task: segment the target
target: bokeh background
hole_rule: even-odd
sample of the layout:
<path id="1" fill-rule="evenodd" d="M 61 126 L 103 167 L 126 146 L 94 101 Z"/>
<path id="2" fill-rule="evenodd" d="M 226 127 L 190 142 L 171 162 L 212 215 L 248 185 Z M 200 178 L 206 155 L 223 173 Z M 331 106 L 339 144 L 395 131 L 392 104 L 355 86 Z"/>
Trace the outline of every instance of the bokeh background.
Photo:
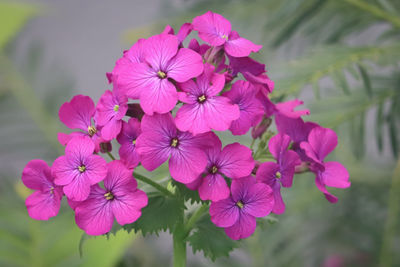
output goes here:
<path id="1" fill-rule="evenodd" d="M 236 250 L 227 257 L 212 262 L 188 248 L 188 266 L 318 266 L 331 267 L 354 266 L 400 266 L 400 164 L 398 160 L 400 134 L 400 1 L 396 0 L 198 0 L 63 0 L 7 1 L 0 0 L 0 266 L 168 266 L 172 260 L 172 243 L 168 233 L 145 237 L 120 231 L 115 236 L 91 238 L 82 242 L 82 232 L 74 223 L 73 213 L 64 202 L 59 216 L 46 222 L 34 221 L 28 217 L 23 201 L 29 193 L 20 182 L 20 175 L 26 163 L 33 158 L 42 158 L 51 163 L 63 150 L 56 140 L 56 133 L 67 129 L 57 120 L 58 107 L 75 94 L 91 95 L 96 102 L 104 90 L 110 89 L 104 74 L 113 68 L 116 59 L 139 38 L 157 34 L 167 23 L 178 29 L 179 25 L 208 10 L 223 14 L 244 37 L 264 46 L 262 52 L 254 56 L 267 65 L 268 74 L 275 82 L 274 100 L 302 98 L 312 114 L 307 120 L 314 120 L 323 126 L 335 128 L 339 137 L 339 145 L 331 159 L 339 160 L 347 166 L 351 176 L 352 187 L 345 190 L 331 190 L 340 198 L 337 204 L 331 205 L 315 187 L 312 174 L 296 175 L 293 188 L 284 191 L 287 208 L 286 213 L 276 217 L 278 222 L 262 224 L 251 238 L 241 242 Z M 250 137 L 244 136 L 239 141 L 249 145 Z M 81 259 L 78 249 L 83 242 Z"/>

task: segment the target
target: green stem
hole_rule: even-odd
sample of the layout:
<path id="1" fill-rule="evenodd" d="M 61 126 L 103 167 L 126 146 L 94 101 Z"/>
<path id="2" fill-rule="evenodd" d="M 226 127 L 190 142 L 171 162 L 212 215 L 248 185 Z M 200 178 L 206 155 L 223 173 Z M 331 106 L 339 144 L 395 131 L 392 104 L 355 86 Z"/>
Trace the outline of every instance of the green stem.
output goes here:
<path id="1" fill-rule="evenodd" d="M 250 145 L 250 149 L 253 150 L 253 145 L 254 147 L 255 141 L 257 139 L 252 139 L 252 141 Z"/>
<path id="2" fill-rule="evenodd" d="M 174 194 L 168 190 L 167 189 L 156 182 L 155 182 L 149 178 L 146 177 L 142 175 L 135 172 L 133 172 L 133 175 L 136 179 L 141 181 L 153 187 L 164 194 L 171 197 L 174 197 Z"/>
<path id="3" fill-rule="evenodd" d="M 185 267 L 186 265 L 186 241 L 185 222 L 185 218 L 184 209 L 182 209 L 178 220 L 172 233 L 173 237 L 173 266 L 176 267 Z M 180 202 L 181 201 L 183 205 L 184 203 L 184 199 L 182 198 L 178 198 Z"/>
<path id="4" fill-rule="evenodd" d="M 187 236 L 192 229 L 194 225 L 202 216 L 203 215 L 208 211 L 209 205 L 207 204 L 203 204 L 200 208 L 195 211 L 192 216 L 191 216 L 186 224 L 185 228 L 186 236 Z"/>
<path id="5" fill-rule="evenodd" d="M 395 252 L 394 249 L 394 245 L 397 220 L 400 209 L 400 158 L 397 162 L 392 178 L 392 183 L 390 189 L 389 196 L 388 213 L 384 227 L 384 231 L 380 256 L 380 262 L 379 266 L 384 267 L 388 266 L 392 266 L 392 259 Z"/>
<path id="6" fill-rule="evenodd" d="M 115 160 L 115 157 L 108 151 L 107 150 L 107 155 L 113 160 Z"/>

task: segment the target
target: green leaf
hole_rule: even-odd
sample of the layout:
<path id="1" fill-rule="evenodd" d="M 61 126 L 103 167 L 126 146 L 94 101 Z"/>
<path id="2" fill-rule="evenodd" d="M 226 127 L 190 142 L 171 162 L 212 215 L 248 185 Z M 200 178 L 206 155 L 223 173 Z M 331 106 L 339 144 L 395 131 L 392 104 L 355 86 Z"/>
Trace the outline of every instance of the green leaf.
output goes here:
<path id="1" fill-rule="evenodd" d="M 383 116 L 384 103 L 382 103 L 378 105 L 378 108 L 376 114 L 376 126 L 375 128 L 376 140 L 378 148 L 378 149 L 381 153 L 383 149 L 383 134 L 382 136 L 384 121 L 384 114 Z"/>
<path id="2" fill-rule="evenodd" d="M 34 6 L 20 3 L 0 2 L 0 50 L 4 49 L 4 46 L 20 31 L 22 27 L 26 22 L 30 18 L 37 14 L 37 10 Z"/>
<path id="3" fill-rule="evenodd" d="M 205 257 L 207 257 L 214 261 L 218 258 L 224 256 L 228 257 L 230 252 L 239 246 L 240 243 L 229 238 L 224 232 L 223 228 L 219 228 L 214 225 L 211 221 L 209 215 L 202 217 L 196 224 L 194 232 L 187 239 L 192 248 L 194 254 L 198 251 L 202 251 Z"/>
<path id="4" fill-rule="evenodd" d="M 389 133 L 391 144 L 392 152 L 395 158 L 398 158 L 399 148 L 398 141 L 398 137 L 397 132 L 398 134 L 397 127 L 396 116 L 395 114 L 396 110 L 396 106 L 398 102 L 399 101 L 393 101 L 392 104 L 389 116 L 388 117 L 389 129 Z"/>
<path id="5" fill-rule="evenodd" d="M 357 64 L 358 66 L 359 71 L 364 84 L 364 87 L 369 97 L 372 97 L 372 91 L 371 82 L 368 74 L 365 68 L 361 64 Z"/>
<path id="6" fill-rule="evenodd" d="M 140 218 L 134 223 L 123 226 L 123 228 L 129 232 L 133 230 L 136 232 L 141 231 L 144 236 L 147 234 L 158 234 L 159 231 L 165 231 L 168 229 L 172 231 L 184 208 L 183 203 L 176 198 L 167 197 L 159 195 L 154 195 L 156 196 L 149 197 L 149 201 L 147 206 L 142 209 L 142 214 Z"/>
<path id="7" fill-rule="evenodd" d="M 334 72 L 332 76 L 334 83 L 335 81 L 336 86 L 340 87 L 343 91 L 345 95 L 349 95 L 351 94 L 349 88 L 349 87 L 343 72 L 341 70 L 337 70 L 339 71 Z"/>
<path id="8" fill-rule="evenodd" d="M 187 188 L 184 184 L 174 181 L 172 181 L 172 185 L 176 187 L 178 189 L 179 195 L 183 197 L 185 201 L 189 201 L 191 204 L 203 202 L 202 201 L 200 198 L 197 190 L 191 190 Z"/>

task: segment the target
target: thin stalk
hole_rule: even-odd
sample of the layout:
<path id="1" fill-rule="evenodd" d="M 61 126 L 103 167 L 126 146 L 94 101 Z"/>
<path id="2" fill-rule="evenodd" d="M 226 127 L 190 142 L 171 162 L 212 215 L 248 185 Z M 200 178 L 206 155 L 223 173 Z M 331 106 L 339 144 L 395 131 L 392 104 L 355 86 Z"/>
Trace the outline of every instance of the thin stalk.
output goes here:
<path id="1" fill-rule="evenodd" d="M 184 210 L 182 209 L 178 220 L 172 233 L 173 237 L 173 266 L 176 267 L 185 267 L 186 265 L 186 246 L 187 246 L 186 242 L 185 221 L 185 217 Z M 182 198 L 178 198 L 182 203 L 183 204 L 184 203 L 184 199 Z"/>
<path id="2" fill-rule="evenodd" d="M 199 208 L 197 209 L 189 219 L 187 223 L 185 227 L 186 237 L 192 229 L 195 224 L 202 216 L 203 215 L 208 211 L 209 206 L 208 204 L 204 204 Z"/>
<path id="3" fill-rule="evenodd" d="M 112 152 L 111 154 L 108 150 L 107 153 L 107 155 L 113 160 L 115 160 L 115 158 L 112 154 Z"/>
<path id="4" fill-rule="evenodd" d="M 156 182 L 155 182 L 149 178 L 146 177 L 142 175 L 135 172 L 133 172 L 133 176 L 138 180 L 139 180 L 151 186 L 159 191 L 164 194 L 171 197 L 174 197 L 174 194 L 167 189 Z"/>
<path id="5" fill-rule="evenodd" d="M 379 266 L 383 267 L 387 267 L 392 266 L 392 259 L 395 252 L 394 249 L 395 233 L 397 228 L 396 224 L 397 224 L 398 215 L 400 211 L 400 158 L 397 162 L 392 178 L 392 182 L 389 193 L 388 213 L 386 221 L 384 226 L 384 230 L 381 250 L 380 255 L 380 261 Z"/>

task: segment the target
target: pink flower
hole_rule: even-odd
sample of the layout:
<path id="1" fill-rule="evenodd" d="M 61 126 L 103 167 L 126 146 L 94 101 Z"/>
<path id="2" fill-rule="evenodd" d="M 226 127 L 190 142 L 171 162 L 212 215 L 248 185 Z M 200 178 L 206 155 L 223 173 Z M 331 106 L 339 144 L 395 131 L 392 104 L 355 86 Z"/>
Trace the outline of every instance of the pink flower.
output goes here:
<path id="1" fill-rule="evenodd" d="M 132 176 L 131 171 L 126 168 L 120 161 L 113 161 L 107 164 L 107 175 L 104 181 L 104 189 L 96 184 L 92 186 L 89 197 L 83 202 L 76 203 L 75 212 L 75 218 L 77 225 L 89 235 L 101 235 L 110 231 L 112 227 L 115 218 L 120 225 L 132 223 L 138 219 L 141 215 L 141 209 L 147 205 L 148 201 L 147 195 L 142 191 L 137 188 L 137 182 Z"/>
<path id="2" fill-rule="evenodd" d="M 254 159 L 252 157 L 252 151 L 245 146 L 235 143 L 225 146 L 221 152 L 222 143 L 214 133 L 211 142 L 212 145 L 206 152 L 208 160 L 205 177 L 199 176 L 196 181 L 188 185 L 191 190 L 198 189 L 199 195 L 202 200 L 218 201 L 227 198 L 230 192 L 225 180 L 224 176 L 235 179 L 246 177 L 250 175 L 255 165 Z"/>
<path id="3" fill-rule="evenodd" d="M 123 122 L 121 131 L 117 138 L 118 143 L 121 144 L 119 151 L 120 159 L 128 168 L 132 169 L 136 167 L 139 163 L 140 159 L 139 155 L 136 150 L 136 140 L 138 136 L 139 136 L 141 132 L 141 128 L 140 123 L 136 118 L 132 118 L 127 122 Z"/>
<path id="4" fill-rule="evenodd" d="M 324 162 L 325 157 L 334 150 L 337 144 L 337 137 L 335 132 L 329 128 L 315 127 L 310 132 L 308 136 L 308 142 L 301 142 L 300 146 L 311 161 L 310 169 L 316 174 L 316 178 L 315 182 L 317 187 L 325 196 L 330 202 L 335 203 L 339 199 L 327 191 L 326 186 L 340 188 L 348 188 L 351 184 L 349 181 L 349 174 L 345 167 L 340 162 Z"/>
<path id="5" fill-rule="evenodd" d="M 284 187 L 291 187 L 296 166 L 301 164 L 299 157 L 295 151 L 287 150 L 291 141 L 289 135 L 277 134 L 269 140 L 269 150 L 276 160 L 278 162 L 266 162 L 261 164 L 257 171 L 256 177 L 258 181 L 268 184 L 272 189 L 274 194 L 275 204 L 273 210 L 274 213 L 281 214 L 285 212 L 285 206 L 280 191 L 281 184 Z"/>
<path id="6" fill-rule="evenodd" d="M 51 174 L 51 169 L 44 160 L 31 160 L 25 167 L 22 174 L 22 181 L 25 186 L 35 191 L 26 199 L 25 203 L 30 217 L 37 220 L 46 220 L 57 215 L 60 208 L 61 199 L 63 195 L 62 188 L 54 184 L 54 178 Z"/>
<path id="7" fill-rule="evenodd" d="M 96 152 L 100 151 L 100 143 L 103 141 L 98 131 L 97 125 L 92 123 L 92 119 L 95 113 L 95 106 L 93 101 L 90 97 L 82 95 L 77 95 L 72 98 L 70 102 L 66 102 L 60 107 L 59 114 L 59 118 L 65 125 L 71 129 L 79 129 L 83 131 L 73 132 L 70 134 L 58 133 L 58 139 L 61 144 L 65 146 L 71 139 L 77 136 L 89 136 L 93 140 L 95 144 Z"/>
<path id="8" fill-rule="evenodd" d="M 121 65 L 121 69 L 116 80 L 118 87 L 125 92 L 128 97 L 135 99 L 140 99 L 140 104 L 145 113 L 151 115 L 155 112 L 164 113 L 171 111 L 176 104 L 178 99 L 175 85 L 169 80 L 171 79 L 177 82 L 184 82 L 201 74 L 203 70 L 202 56 L 190 49 L 184 48 L 178 49 L 179 41 L 176 36 L 168 34 L 161 34 L 153 36 L 146 40 L 144 48 L 144 62 Z"/>
<path id="9" fill-rule="evenodd" d="M 210 208 L 211 221 L 219 227 L 224 227 L 227 235 L 232 239 L 237 240 L 249 237 L 255 231 L 256 225 L 256 218 L 267 216 L 271 211 L 274 205 L 274 198 L 273 193 L 270 187 L 263 183 L 256 183 L 254 177 L 250 176 L 246 178 L 238 179 L 233 180 L 231 186 L 231 196 L 223 200 L 216 202 L 212 202 Z"/>
<path id="10" fill-rule="evenodd" d="M 58 158 L 54 161 L 52 169 L 52 174 L 55 178 L 54 183 L 57 185 L 62 185 L 65 195 L 72 200 L 77 201 L 83 201 L 89 196 L 90 190 L 90 186 L 102 181 L 105 177 L 107 172 L 106 161 L 101 157 L 93 154 L 95 147 L 94 143 L 90 138 L 83 136 L 75 137 L 67 144 L 65 151 L 65 155 Z"/>
<path id="11" fill-rule="evenodd" d="M 261 121 L 264 111 L 262 104 L 255 96 L 257 92 L 255 88 L 248 82 L 239 80 L 234 83 L 231 89 L 222 95 L 231 99 L 232 103 L 239 105 L 240 117 L 236 120 L 234 120 L 229 128 L 233 135 L 242 135 L 246 134 L 251 127 L 257 125 Z"/>
<path id="12" fill-rule="evenodd" d="M 140 156 L 143 167 L 149 171 L 153 171 L 169 158 L 169 168 L 172 178 L 182 183 L 189 183 L 196 179 L 205 169 L 207 162 L 206 155 L 203 148 L 209 145 L 209 134 L 203 134 L 195 136 L 187 132 L 178 131 L 175 125 L 171 113 L 166 114 L 156 114 L 152 116 L 146 115 L 142 118 L 141 128 L 142 132 L 136 140 L 136 149 Z"/>
<path id="13" fill-rule="evenodd" d="M 128 105 L 127 104 L 128 100 L 126 96 L 121 94 L 115 87 L 113 92 L 108 90 L 103 94 L 99 100 L 96 110 L 95 118 L 99 126 L 102 127 L 101 131 L 101 135 L 103 139 L 109 141 L 113 139 L 120 133 L 122 124 L 122 119 L 125 115 L 128 109 Z"/>
<path id="14" fill-rule="evenodd" d="M 192 23 L 193 29 L 199 32 L 199 37 L 204 41 L 209 43 L 213 46 L 219 46 L 223 45 L 225 50 L 228 55 L 235 57 L 244 57 L 248 56 L 252 52 L 258 52 L 262 47 L 261 45 L 257 45 L 246 39 L 240 37 L 238 33 L 234 31 L 231 31 L 231 23 L 221 15 L 208 11 L 208 12 L 200 16 L 194 18 Z"/>
<path id="15" fill-rule="evenodd" d="M 190 80 L 179 85 L 184 92 L 179 93 L 179 100 L 185 103 L 177 112 L 175 121 L 178 128 L 182 131 L 189 131 L 195 135 L 201 133 L 209 132 L 212 129 L 219 131 L 224 131 L 228 129 L 233 121 L 239 118 L 240 114 L 238 106 L 231 103 L 230 99 L 226 97 L 218 95 L 223 88 L 225 83 L 224 76 L 213 72 L 214 68 L 212 65 L 206 64 L 204 69 L 204 73 L 197 78 L 196 82 Z"/>

